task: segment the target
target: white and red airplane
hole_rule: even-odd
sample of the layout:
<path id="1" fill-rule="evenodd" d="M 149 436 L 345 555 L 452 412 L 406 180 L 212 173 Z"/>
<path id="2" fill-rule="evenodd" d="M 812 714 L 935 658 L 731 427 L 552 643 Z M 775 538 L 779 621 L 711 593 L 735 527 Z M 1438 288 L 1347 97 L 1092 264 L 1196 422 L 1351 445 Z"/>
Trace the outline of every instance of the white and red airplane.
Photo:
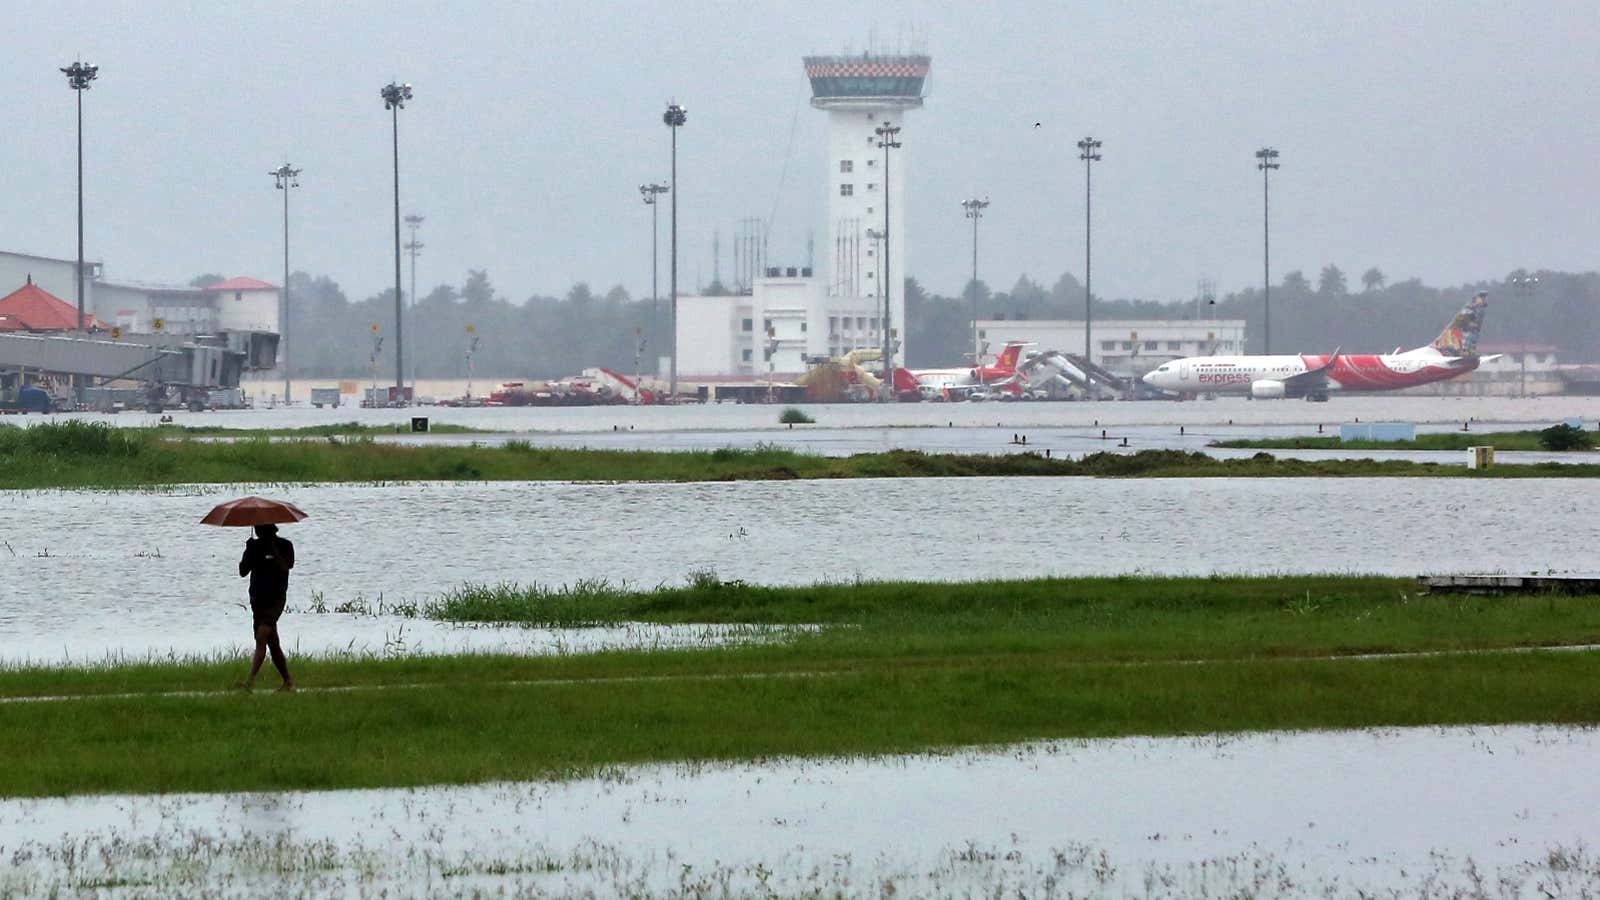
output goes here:
<path id="1" fill-rule="evenodd" d="M 952 391 L 962 391 L 982 387 L 997 390 L 1009 389 L 1019 393 L 1017 369 L 1023 347 L 1028 346 L 1027 342 L 1008 342 L 1004 346 L 993 365 L 978 365 L 967 367 L 936 369 L 908 370 L 917 381 L 925 397 L 931 398 L 943 396 Z"/>
<path id="2" fill-rule="evenodd" d="M 1216 393 L 1246 393 L 1257 399 L 1303 397 L 1313 400 L 1326 400 L 1330 392 L 1394 390 L 1454 378 L 1475 370 L 1481 362 L 1494 360 L 1498 355 L 1480 358 L 1475 352 L 1487 302 L 1487 292 L 1480 292 L 1460 310 L 1434 342 L 1412 350 L 1387 354 L 1344 354 L 1337 350 L 1331 355 L 1246 355 L 1190 357 L 1169 362 L 1146 374 L 1142 380 L 1153 387 L 1183 394 Z"/>

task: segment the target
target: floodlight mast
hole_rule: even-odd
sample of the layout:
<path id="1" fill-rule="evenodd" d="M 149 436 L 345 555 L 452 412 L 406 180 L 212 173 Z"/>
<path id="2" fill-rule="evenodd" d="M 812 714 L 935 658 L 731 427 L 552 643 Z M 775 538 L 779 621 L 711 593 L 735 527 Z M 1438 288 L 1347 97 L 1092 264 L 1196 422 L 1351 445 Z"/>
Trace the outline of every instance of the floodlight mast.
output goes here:
<path id="1" fill-rule="evenodd" d="M 1080 158 L 1085 164 L 1085 342 L 1084 357 L 1086 362 L 1092 363 L 1092 224 L 1092 197 L 1091 170 L 1093 162 L 1101 160 L 1099 150 L 1103 143 L 1089 135 L 1076 143 L 1080 151 Z"/>
<path id="2" fill-rule="evenodd" d="M 394 191 L 394 256 L 396 333 L 395 337 L 396 361 L 395 402 L 399 403 L 404 397 L 403 295 L 401 281 L 401 219 L 399 207 L 398 111 L 404 108 L 405 102 L 414 98 L 411 84 L 391 82 L 379 91 L 385 102 L 385 109 L 392 112 L 393 177 Z"/>
<path id="3" fill-rule="evenodd" d="M 981 200 L 973 198 L 961 202 L 965 212 L 965 216 L 973 221 L 971 295 L 973 340 L 974 352 L 973 356 L 975 369 L 979 374 L 981 382 L 982 353 L 978 323 L 979 319 L 978 298 L 978 225 L 984 210 L 991 204 L 987 197 Z"/>
<path id="4" fill-rule="evenodd" d="M 417 232 L 425 217 L 417 214 L 409 214 L 404 217 L 404 221 L 410 232 L 409 240 L 402 246 L 410 260 L 409 283 L 410 294 L 409 299 L 409 309 L 414 318 L 417 301 L 416 276 L 416 259 L 425 245 L 417 239 Z M 411 383 L 414 399 L 416 395 L 417 375 L 417 354 L 415 346 L 411 366 Z"/>
<path id="5" fill-rule="evenodd" d="M 288 337 L 290 314 L 289 287 L 290 270 L 289 261 L 289 194 L 291 189 L 299 187 L 298 176 L 302 171 L 285 162 L 282 166 L 267 173 L 275 178 L 275 188 L 283 192 L 283 223 L 284 271 L 279 332 L 280 336 L 279 357 L 284 377 L 284 406 L 291 403 L 291 377 L 289 367 L 289 342 Z"/>
<path id="6" fill-rule="evenodd" d="M 67 77 L 69 85 L 76 95 L 77 137 L 77 248 L 76 271 L 77 330 L 82 333 L 85 329 L 84 216 L 83 193 L 83 125 L 82 104 L 83 92 L 89 89 L 98 74 L 98 66 L 75 60 L 70 66 L 59 68 Z M 85 383 L 81 375 L 74 378 L 77 389 L 75 399 L 79 404 L 83 403 Z"/>
<path id="7" fill-rule="evenodd" d="M 878 146 L 884 150 L 884 218 L 883 241 L 883 282 L 881 286 L 884 296 L 884 312 L 882 323 L 883 362 L 885 399 L 894 399 L 893 366 L 893 345 L 891 323 L 893 278 L 891 269 L 890 218 L 890 150 L 899 148 L 903 145 L 896 139 L 902 127 L 893 125 L 887 119 L 882 125 L 874 129 L 879 139 Z"/>
<path id="8" fill-rule="evenodd" d="M 678 300 L 677 273 L 678 249 L 677 244 L 677 201 L 679 194 L 676 184 L 676 133 L 678 128 L 686 124 L 687 114 L 686 108 L 674 102 L 669 104 L 663 116 L 663 121 L 671 133 L 671 175 L 669 189 L 671 196 L 671 219 L 670 232 L 671 254 L 669 287 L 670 293 L 671 326 L 673 334 L 669 381 L 669 393 L 672 403 L 677 401 L 678 346 L 676 329 Z"/>
<path id="9" fill-rule="evenodd" d="M 1263 302 L 1264 354 L 1271 355 L 1270 308 L 1270 276 L 1269 175 L 1271 170 L 1280 168 L 1280 164 L 1276 161 L 1280 155 L 1278 151 L 1269 147 L 1263 147 L 1254 154 L 1258 161 L 1258 168 L 1263 174 Z"/>
<path id="10" fill-rule="evenodd" d="M 658 230 L 658 195 L 671 190 L 666 184 L 650 183 L 639 187 L 644 203 L 650 207 L 652 223 L 651 262 L 652 275 L 651 306 L 651 323 L 647 341 L 652 348 L 659 348 L 658 330 L 658 252 L 657 248 Z M 653 364 L 651 370 L 654 375 L 659 376 L 659 369 Z"/>

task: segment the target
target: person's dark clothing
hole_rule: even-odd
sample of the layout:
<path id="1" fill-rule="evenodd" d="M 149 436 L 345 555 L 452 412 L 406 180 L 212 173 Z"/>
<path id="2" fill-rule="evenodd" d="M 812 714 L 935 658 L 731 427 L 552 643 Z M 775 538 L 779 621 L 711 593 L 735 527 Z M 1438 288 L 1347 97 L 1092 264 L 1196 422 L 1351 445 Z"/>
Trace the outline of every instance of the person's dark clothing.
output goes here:
<path id="1" fill-rule="evenodd" d="M 265 626 L 275 628 L 286 606 L 286 594 L 280 594 L 275 597 L 260 597 L 253 592 L 250 601 L 252 613 L 252 630 Z"/>
<path id="2" fill-rule="evenodd" d="M 294 549 L 292 543 L 286 539 L 274 537 L 269 539 L 253 538 L 247 541 L 245 550 L 239 566 L 240 576 L 248 574 L 250 578 L 249 592 L 254 610 L 259 600 L 268 605 L 275 602 L 281 614 L 282 600 L 286 596 L 288 583 L 288 570 L 294 566 Z"/>

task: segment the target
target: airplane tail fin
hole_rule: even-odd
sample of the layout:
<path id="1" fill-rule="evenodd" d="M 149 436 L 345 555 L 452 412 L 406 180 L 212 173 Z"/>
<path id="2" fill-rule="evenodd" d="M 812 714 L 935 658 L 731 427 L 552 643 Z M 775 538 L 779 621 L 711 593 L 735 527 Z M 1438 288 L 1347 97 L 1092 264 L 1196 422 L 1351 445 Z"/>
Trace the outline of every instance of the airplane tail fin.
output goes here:
<path id="1" fill-rule="evenodd" d="M 997 360 L 995 368 L 1004 371 L 1014 371 L 1017 366 L 1024 343 L 1013 342 L 1006 345 Z"/>
<path id="2" fill-rule="evenodd" d="M 1478 292 L 1456 315 L 1431 345 L 1435 349 L 1445 356 L 1459 357 L 1476 355 L 1476 349 L 1487 304 L 1487 292 Z"/>
<path id="3" fill-rule="evenodd" d="M 895 367 L 892 372 L 892 384 L 896 393 L 918 392 L 922 386 L 918 378 L 909 370 L 903 367 Z"/>

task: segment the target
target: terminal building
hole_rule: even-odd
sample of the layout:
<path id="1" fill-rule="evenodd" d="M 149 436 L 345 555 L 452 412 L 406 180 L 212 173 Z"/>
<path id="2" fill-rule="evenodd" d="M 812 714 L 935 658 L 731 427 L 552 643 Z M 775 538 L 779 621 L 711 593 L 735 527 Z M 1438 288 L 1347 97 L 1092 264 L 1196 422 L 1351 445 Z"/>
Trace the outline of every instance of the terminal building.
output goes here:
<path id="1" fill-rule="evenodd" d="M 1194 356 L 1240 354 L 1250 352 L 1245 345 L 1246 321 L 1241 319 L 1221 320 L 1094 320 L 1091 324 L 1090 361 L 1118 375 L 1137 377 L 1170 360 Z M 1035 349 L 1082 355 L 1085 343 L 1085 324 L 1083 320 L 991 320 L 979 320 L 980 337 L 993 349 L 1007 342 L 1020 341 L 1037 345 Z"/>
<path id="2" fill-rule="evenodd" d="M 903 275 L 907 270 L 905 228 L 906 147 L 890 148 L 888 178 L 878 128 L 899 128 L 907 111 L 921 107 L 931 59 L 925 55 L 807 56 L 803 62 L 812 93 L 811 104 L 828 115 L 824 188 L 827 193 L 826 270 L 820 273 L 809 267 L 767 266 L 751 281 L 749 293 L 726 296 L 679 296 L 676 332 L 680 373 L 692 381 L 698 376 L 763 378 L 803 373 L 808 358 L 841 355 L 857 348 L 882 348 L 886 326 L 897 364 L 905 359 Z M 885 255 L 892 270 L 884 272 Z"/>
<path id="3" fill-rule="evenodd" d="M 280 292 L 277 286 L 253 278 L 239 277 L 201 288 L 153 284 L 106 278 L 103 262 L 84 261 L 84 310 L 86 319 L 93 317 L 101 328 L 117 327 L 129 333 L 209 334 L 221 331 L 280 333 Z M 77 307 L 76 260 L 0 250 L 0 295 L 30 284 Z M 163 327 L 153 328 L 158 319 Z"/>

